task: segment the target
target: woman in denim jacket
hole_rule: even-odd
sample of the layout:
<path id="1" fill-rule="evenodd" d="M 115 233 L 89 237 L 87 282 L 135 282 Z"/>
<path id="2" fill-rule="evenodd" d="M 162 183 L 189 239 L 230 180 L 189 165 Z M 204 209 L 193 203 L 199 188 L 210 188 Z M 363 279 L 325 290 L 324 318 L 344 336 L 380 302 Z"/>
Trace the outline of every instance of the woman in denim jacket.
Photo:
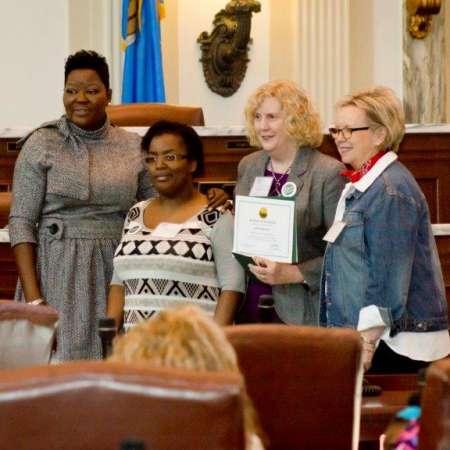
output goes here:
<path id="1" fill-rule="evenodd" d="M 321 324 L 330 327 L 350 327 L 360 330 L 363 343 L 363 363 L 366 370 L 370 367 L 372 372 L 413 372 L 435 360 L 445 357 L 450 351 L 446 300 L 443 278 L 431 226 L 427 202 L 412 174 L 397 159 L 397 151 L 404 134 L 404 115 L 402 107 L 392 90 L 384 87 L 375 87 L 343 98 L 337 105 L 335 124 L 330 129 L 343 162 L 353 168 L 343 174 L 350 179 L 340 197 L 333 224 L 324 239 L 328 241 L 323 268 L 321 286 Z"/>

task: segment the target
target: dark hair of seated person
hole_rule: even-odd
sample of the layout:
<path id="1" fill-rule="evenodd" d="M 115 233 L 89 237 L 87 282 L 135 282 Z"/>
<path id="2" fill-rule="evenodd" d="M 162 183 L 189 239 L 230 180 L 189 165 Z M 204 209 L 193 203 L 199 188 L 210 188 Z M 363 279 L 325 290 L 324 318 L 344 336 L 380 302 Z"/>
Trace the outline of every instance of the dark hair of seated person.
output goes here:
<path id="1" fill-rule="evenodd" d="M 204 168 L 203 147 L 201 139 L 192 127 L 181 123 L 163 120 L 155 123 L 151 126 L 145 135 L 142 140 L 141 146 L 143 154 L 148 154 L 151 143 L 154 138 L 166 134 L 178 136 L 184 144 L 186 148 L 188 160 L 197 162 L 197 167 L 193 174 L 194 177 L 202 176 Z"/>
<path id="2" fill-rule="evenodd" d="M 104 85 L 106 90 L 110 90 L 109 70 L 106 58 L 92 50 L 81 50 L 68 57 L 65 64 L 64 77 L 64 81 L 66 84 L 68 76 L 73 70 L 84 69 L 89 69 L 95 71 Z"/>

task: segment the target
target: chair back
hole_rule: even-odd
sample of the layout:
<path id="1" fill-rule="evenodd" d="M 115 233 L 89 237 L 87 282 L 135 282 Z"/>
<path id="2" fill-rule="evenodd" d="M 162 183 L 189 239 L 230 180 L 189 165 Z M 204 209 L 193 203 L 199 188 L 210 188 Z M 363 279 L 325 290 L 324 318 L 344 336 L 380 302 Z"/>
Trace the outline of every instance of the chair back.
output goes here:
<path id="1" fill-rule="evenodd" d="M 0 300 L 0 369 L 11 368 L 15 368 L 48 363 L 50 358 L 55 335 L 58 318 L 58 312 L 46 304 L 45 306 L 40 305 L 36 306 L 25 303 L 8 300 Z"/>
<path id="2" fill-rule="evenodd" d="M 125 127 L 150 126 L 160 120 L 166 120 L 178 122 L 188 125 L 195 126 L 203 126 L 204 122 L 203 109 L 199 107 L 182 106 L 162 103 L 133 103 L 129 104 L 108 105 L 106 109 L 107 114 L 112 124 Z"/>
<path id="3" fill-rule="evenodd" d="M 147 450 L 200 450 L 240 450 L 244 448 L 242 389 L 242 379 L 236 374 L 204 373 L 178 369 L 153 369 L 142 365 L 96 361 L 85 361 L 0 372 L 0 448 L 9 448 L 17 450 L 46 450 L 53 449 L 76 450 L 119 450 L 121 442 L 131 439 L 143 442 Z"/>
<path id="4" fill-rule="evenodd" d="M 361 344 L 358 332 L 346 329 L 332 329 L 279 325 L 242 325 L 226 328 L 227 336 L 237 352 L 240 366 L 246 382 L 248 392 L 254 403 L 260 418 L 262 427 L 269 440 L 268 450 L 312 450 L 325 449 L 342 450 L 357 449 L 359 436 L 360 396 L 362 378 L 361 359 Z"/>
<path id="5" fill-rule="evenodd" d="M 422 394 L 422 411 L 420 423 L 419 446 L 419 450 L 442 450 L 450 448 L 450 358 L 433 363 L 427 370 L 426 384 Z"/>

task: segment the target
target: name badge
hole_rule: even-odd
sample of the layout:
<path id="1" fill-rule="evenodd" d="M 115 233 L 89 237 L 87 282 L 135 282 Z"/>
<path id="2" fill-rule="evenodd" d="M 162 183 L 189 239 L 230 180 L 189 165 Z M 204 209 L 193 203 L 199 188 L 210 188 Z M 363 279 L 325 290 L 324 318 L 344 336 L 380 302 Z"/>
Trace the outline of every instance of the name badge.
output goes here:
<path id="1" fill-rule="evenodd" d="M 284 184 L 281 190 L 281 193 L 283 197 L 294 197 L 297 191 L 297 187 L 295 183 L 290 181 Z"/>
<path id="2" fill-rule="evenodd" d="M 249 194 L 250 197 L 267 197 L 270 191 L 271 186 L 273 181 L 273 177 L 271 177 L 260 176 L 255 178 L 254 182 Z"/>
<path id="3" fill-rule="evenodd" d="M 176 236 L 182 228 L 183 224 L 171 223 L 166 223 L 162 222 L 152 231 L 151 235 L 163 238 L 172 238 Z"/>
<path id="4" fill-rule="evenodd" d="M 333 223 L 333 224 L 323 238 L 323 240 L 328 241 L 326 242 L 334 243 L 345 227 L 347 223 L 340 221 L 338 221 Z"/>
<path id="5" fill-rule="evenodd" d="M 127 234 L 135 234 L 141 231 L 142 229 L 142 227 L 140 223 L 132 221 L 128 225 L 128 229 Z"/>

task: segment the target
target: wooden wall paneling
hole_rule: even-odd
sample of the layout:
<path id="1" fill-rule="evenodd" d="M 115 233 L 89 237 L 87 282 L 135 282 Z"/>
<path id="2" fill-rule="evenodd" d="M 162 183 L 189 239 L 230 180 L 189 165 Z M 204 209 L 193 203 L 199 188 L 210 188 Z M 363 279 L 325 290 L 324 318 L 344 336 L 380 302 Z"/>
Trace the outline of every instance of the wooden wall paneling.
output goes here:
<path id="1" fill-rule="evenodd" d="M 434 160 L 427 157 L 423 159 L 411 159 L 409 154 L 408 157 L 400 155 L 400 159 L 411 172 L 412 172 L 426 196 L 430 211 L 431 223 L 450 223 L 450 204 L 447 192 L 450 188 L 450 156 L 448 161 L 442 160 Z"/>
<path id="2" fill-rule="evenodd" d="M 9 243 L 0 243 L 0 299 L 13 299 L 15 291 L 18 275 L 12 250 Z"/>
<path id="3" fill-rule="evenodd" d="M 404 163 L 417 179 L 423 190 L 428 202 L 433 223 L 450 223 L 450 133 L 407 133 L 402 143 L 399 154 L 400 161 Z M 202 140 L 204 145 L 205 165 L 205 172 L 199 181 L 235 181 L 237 173 L 237 165 L 243 157 L 256 149 L 249 146 L 246 136 L 203 136 Z M 0 138 L 0 191 L 9 189 L 12 182 L 14 164 L 18 153 L 15 146 L 16 138 Z M 446 285 L 447 297 L 450 302 L 450 237 L 436 237 Z M 6 286 L 6 291 L 11 292 L 11 279 L 13 272 L 7 266 L 13 263 L 12 255 L 5 256 L 4 246 L 9 248 L 9 244 L 0 244 L 0 284 Z M 329 135 L 325 135 L 320 151 L 330 155 L 339 158 L 333 139 Z M 0 220 L 6 222 L 6 213 Z M 5 281 L 1 278 L 5 274 Z"/>
<path id="4" fill-rule="evenodd" d="M 254 150 L 249 144 L 245 136 L 237 136 L 233 137 L 202 137 L 202 140 L 204 148 L 205 172 L 201 179 L 204 180 L 217 180 L 232 181 L 236 180 L 237 174 L 237 165 L 242 158 Z"/>
<path id="5" fill-rule="evenodd" d="M 430 199 L 427 195 L 431 212 L 436 205 L 434 223 L 450 223 L 450 134 L 446 133 L 412 133 L 406 135 L 401 145 L 399 155 L 400 159 L 414 175 L 422 187 L 422 183 L 427 184 L 432 179 L 436 179 L 434 189 L 431 193 L 425 187 L 426 193 L 435 197 Z"/>
<path id="6" fill-rule="evenodd" d="M 429 177 L 422 177 L 420 176 L 416 179 L 426 198 L 428 204 L 430 215 L 430 219 L 431 223 L 439 223 L 439 185 L 439 179 L 436 177 L 433 178 Z"/>
<path id="7" fill-rule="evenodd" d="M 444 281 L 446 292 L 447 303 L 449 304 L 449 308 L 448 315 L 450 324 L 450 236 L 436 236 L 436 240 L 439 256 L 440 261 L 442 269 Z"/>
<path id="8" fill-rule="evenodd" d="M 10 139 L 0 138 L 0 192 L 5 192 L 10 190 L 12 181 L 15 161 L 18 155 L 18 151 L 16 145 L 16 139 Z"/>

